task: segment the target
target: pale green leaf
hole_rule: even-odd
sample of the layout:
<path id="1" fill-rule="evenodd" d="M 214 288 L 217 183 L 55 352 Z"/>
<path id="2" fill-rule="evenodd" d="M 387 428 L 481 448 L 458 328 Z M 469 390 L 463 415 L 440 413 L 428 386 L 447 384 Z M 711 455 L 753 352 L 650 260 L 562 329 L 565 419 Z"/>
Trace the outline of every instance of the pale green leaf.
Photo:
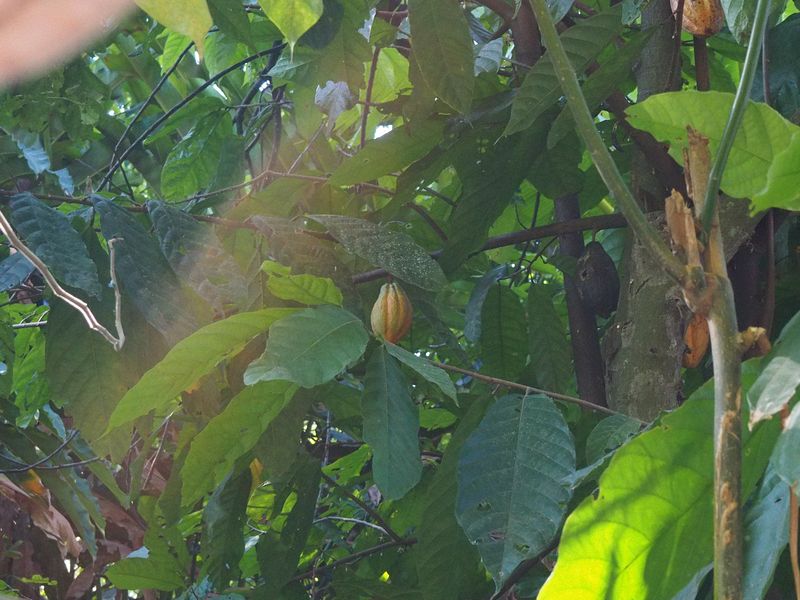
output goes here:
<path id="1" fill-rule="evenodd" d="M 431 120 L 424 122 L 397 128 L 379 138 L 371 140 L 355 155 L 347 159 L 335 170 L 330 179 L 330 185 L 351 185 L 372 180 L 400 170 L 424 156 L 442 140 L 443 122 Z"/>
<path id="2" fill-rule="evenodd" d="M 474 84 L 474 74 L 473 45 L 467 22 L 460 4 L 457 0 L 409 0 L 409 19 L 412 36 L 412 44 L 416 61 L 428 86 L 445 102 L 461 113 L 466 113 L 471 107 Z"/>
<path id="3" fill-rule="evenodd" d="M 171 591 L 184 585 L 184 577 L 174 560 L 167 560 L 163 557 L 151 557 L 143 558 L 126 558 L 113 564 L 105 570 L 104 574 L 114 586 L 122 590 L 156 590 Z"/>
<path id="4" fill-rule="evenodd" d="M 316 23 L 323 14 L 323 0 L 258 0 L 268 18 L 275 24 L 286 37 L 291 49 L 293 49 L 298 39 Z"/>
<path id="5" fill-rule="evenodd" d="M 446 279 L 440 267 L 425 250 L 406 234 L 392 231 L 366 220 L 336 215 L 311 215 L 312 219 L 324 225 L 333 237 L 341 243 L 347 251 L 360 257 L 372 264 L 382 267 L 398 278 L 426 290 L 437 291 L 446 284 Z"/>
<path id="6" fill-rule="evenodd" d="M 223 481 L 233 467 L 236 460 L 252 449 L 268 426 L 291 401 L 297 388 L 293 384 L 283 381 L 272 381 L 246 387 L 234 397 L 220 414 L 212 419 L 193 439 L 181 472 L 182 484 L 181 502 L 185 506 L 191 506 L 206 493 Z"/>
<path id="7" fill-rule="evenodd" d="M 270 275 L 267 282 L 268 289 L 277 298 L 294 301 L 306 305 L 314 305 L 329 304 L 341 306 L 343 301 L 342 293 L 331 279 L 308 274 L 292 275 L 290 269 L 273 261 L 265 261 L 261 268 Z"/>
<path id="8" fill-rule="evenodd" d="M 418 437 L 419 423 L 418 411 L 410 396 L 408 383 L 399 367 L 397 360 L 390 355 L 385 347 L 381 346 L 374 351 L 368 362 L 362 398 L 363 430 L 364 441 L 369 445 L 373 453 L 372 471 L 374 480 L 384 496 L 390 499 L 402 498 L 419 481 L 422 471 Z"/>
<path id="9" fill-rule="evenodd" d="M 469 540 L 477 546 L 485 566 L 492 576 L 498 589 L 522 561 L 535 556 L 547 548 L 558 532 L 571 494 L 570 486 L 563 481 L 575 472 L 575 449 L 571 434 L 561 412 L 549 398 L 540 395 L 530 396 L 507 395 L 501 398 L 489 409 L 480 425 L 464 444 L 458 463 L 458 494 L 456 502 L 456 515 Z"/>
<path id="10" fill-rule="evenodd" d="M 238 314 L 210 324 L 200 329 L 174 346 L 163 359 L 151 369 L 127 392 L 110 416 L 108 431 L 146 414 L 152 410 L 164 408 L 183 391 L 189 388 L 221 362 L 239 352 L 250 340 L 267 331 L 271 324 L 294 313 L 296 309 L 274 308 Z"/>
<path id="11" fill-rule="evenodd" d="M 249 365 L 244 377 L 245 383 L 251 385 L 257 382 L 281 379 L 292 381 L 304 387 L 313 387 L 329 381 L 362 355 L 369 337 L 361 321 L 349 312 L 335 306 L 325 305 L 320 307 L 305 309 L 277 322 L 271 328 L 264 355 Z"/>
<path id="12" fill-rule="evenodd" d="M 443 393 L 454 400 L 456 400 L 456 389 L 447 373 L 434 365 L 429 361 L 385 340 L 384 343 L 389 353 L 404 364 L 414 370 L 421 376 L 438 387 Z"/>
<path id="13" fill-rule="evenodd" d="M 206 0 L 134 0 L 141 8 L 157 21 L 169 29 L 176 32 L 187 36 L 194 41 L 198 51 L 202 57 L 204 46 L 204 38 L 213 23 Z"/>
<path id="14" fill-rule="evenodd" d="M 650 133 L 658 140 L 669 143 L 669 153 L 681 164 L 683 160 L 682 153 L 687 144 L 687 126 L 693 127 L 709 140 L 709 147 L 712 156 L 716 154 L 733 100 L 733 94 L 720 92 L 700 92 L 691 90 L 654 95 L 628 108 L 626 112 L 632 126 Z M 767 186 L 769 169 L 776 157 L 789 145 L 793 137 L 800 129 L 765 104 L 749 102 L 741 126 L 735 138 L 721 183 L 721 189 L 732 197 L 747 198 L 760 194 Z"/>
<path id="15" fill-rule="evenodd" d="M 764 188 L 751 196 L 752 210 L 759 211 L 774 207 L 792 211 L 800 211 L 800 131 L 796 131 L 787 146 L 775 156 L 769 167 Z"/>
<path id="16" fill-rule="evenodd" d="M 556 567 L 540 593 L 539 600 L 627 600 L 634 598 L 669 600 L 686 587 L 713 558 L 713 431 L 714 401 L 713 380 L 700 387 L 679 409 L 665 415 L 659 424 L 630 441 L 617 451 L 600 479 L 598 493 L 585 499 L 567 519 L 562 534 Z M 753 433 L 744 432 L 743 501 L 750 495 L 764 470 L 777 433 L 777 423 L 766 423 Z M 751 362 L 743 364 L 743 385 L 749 387 L 757 370 Z"/>

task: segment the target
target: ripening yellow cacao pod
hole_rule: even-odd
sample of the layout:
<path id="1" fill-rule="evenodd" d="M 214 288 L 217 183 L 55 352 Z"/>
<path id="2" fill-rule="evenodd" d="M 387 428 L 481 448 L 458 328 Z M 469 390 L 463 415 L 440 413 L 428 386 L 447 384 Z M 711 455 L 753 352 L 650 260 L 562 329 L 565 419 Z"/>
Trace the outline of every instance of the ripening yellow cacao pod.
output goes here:
<path id="1" fill-rule="evenodd" d="M 720 0 L 684 0 L 682 26 L 683 30 L 696 36 L 705 37 L 709 37 L 714 35 L 722 29 L 725 23 L 725 18 L 722 6 Z M 672 8 L 673 14 L 677 14 L 679 0 L 670 0 Z"/>
<path id="2" fill-rule="evenodd" d="M 693 368 L 698 366 L 705 355 L 709 345 L 709 331 L 707 322 L 705 318 L 699 315 L 695 314 L 690 321 L 684 336 L 684 341 L 686 346 L 682 360 L 682 365 L 687 368 Z"/>
<path id="3" fill-rule="evenodd" d="M 373 332 L 391 343 L 395 343 L 404 337 L 408 332 L 412 324 L 413 310 L 411 303 L 403 289 L 395 282 L 384 284 L 381 288 L 379 295 L 372 309 L 371 316 L 371 324 Z"/>

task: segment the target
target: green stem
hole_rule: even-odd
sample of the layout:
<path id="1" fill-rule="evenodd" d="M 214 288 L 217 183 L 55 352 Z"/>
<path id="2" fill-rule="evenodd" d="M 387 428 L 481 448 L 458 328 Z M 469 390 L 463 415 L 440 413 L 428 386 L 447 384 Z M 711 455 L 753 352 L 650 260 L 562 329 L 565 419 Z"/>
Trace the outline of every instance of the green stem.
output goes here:
<path id="1" fill-rule="evenodd" d="M 618 203 L 629 224 L 639 239 L 658 260 L 669 275 L 678 282 L 682 282 L 686 274 L 686 268 L 672 253 L 656 230 L 649 223 L 624 181 L 597 129 L 582 92 L 575 72 L 560 41 L 555 25 L 544 0 L 529 0 L 538 22 L 542 37 L 573 116 L 577 130 L 583 140 L 596 167 L 611 195 Z"/>
<path id="2" fill-rule="evenodd" d="M 716 206 L 722 176 L 726 166 L 729 155 L 744 115 L 758 62 L 764 37 L 768 11 L 770 0 L 758 0 L 745 59 L 740 80 L 731 110 L 716 154 L 711 168 L 703 206 L 702 221 L 704 231 L 708 234 Z"/>

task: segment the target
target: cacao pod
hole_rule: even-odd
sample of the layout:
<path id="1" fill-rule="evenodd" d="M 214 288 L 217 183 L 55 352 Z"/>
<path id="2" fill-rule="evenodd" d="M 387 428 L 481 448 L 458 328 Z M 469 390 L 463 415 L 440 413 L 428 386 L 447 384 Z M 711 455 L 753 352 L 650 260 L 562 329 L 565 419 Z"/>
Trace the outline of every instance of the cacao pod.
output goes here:
<path id="1" fill-rule="evenodd" d="M 584 305 L 597 315 L 608 318 L 617 307 L 620 289 L 620 283 L 614 262 L 599 242 L 592 241 L 586 247 L 584 252 L 578 260 L 575 279 L 576 287 L 580 298 Z"/>
<path id="2" fill-rule="evenodd" d="M 374 334 L 392 343 L 396 343 L 408 333 L 412 323 L 413 311 L 411 303 L 403 289 L 395 282 L 384 284 L 381 288 L 379 295 L 371 311 L 371 324 Z"/>
<path id="3" fill-rule="evenodd" d="M 682 29 L 695 36 L 704 37 L 709 37 L 714 35 L 720 31 L 725 23 L 725 18 L 722 6 L 720 0 L 684 0 L 682 25 Z M 677 14 L 679 0 L 670 0 L 673 14 Z"/>
<path id="4" fill-rule="evenodd" d="M 682 366 L 688 368 L 693 368 L 698 366 L 705 355 L 709 345 L 709 331 L 706 319 L 698 314 L 694 314 L 687 327 L 684 337 L 684 342 L 686 347 L 682 359 Z"/>

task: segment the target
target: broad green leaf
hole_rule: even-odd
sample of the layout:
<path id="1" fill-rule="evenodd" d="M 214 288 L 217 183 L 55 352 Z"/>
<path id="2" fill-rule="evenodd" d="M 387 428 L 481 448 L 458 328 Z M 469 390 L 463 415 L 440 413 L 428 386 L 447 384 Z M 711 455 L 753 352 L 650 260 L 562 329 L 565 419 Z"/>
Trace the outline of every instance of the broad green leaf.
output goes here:
<path id="1" fill-rule="evenodd" d="M 417 243 L 406 234 L 392 231 L 366 220 L 336 215 L 312 215 L 311 218 L 325 226 L 333 237 L 343 245 L 347 251 L 360 257 L 372 264 L 382 267 L 396 277 L 426 290 L 436 291 L 445 285 L 446 279 L 440 267 Z"/>
<path id="2" fill-rule="evenodd" d="M 474 76 L 473 45 L 467 22 L 460 4 L 455 0 L 439 0 L 434 2 L 427 0 L 409 0 L 409 19 L 415 58 L 426 82 L 439 98 L 461 113 L 466 113 L 471 107 L 474 84 Z"/>
<path id="3" fill-rule="evenodd" d="M 549 57 L 546 55 L 530 69 L 518 91 L 514 100 L 510 119 L 503 135 L 508 136 L 527 129 L 556 102 L 562 94 L 561 87 Z M 621 9 L 618 5 L 608 10 L 580 22 L 575 26 L 568 29 L 560 38 L 571 63 L 578 73 L 582 73 L 594 59 L 622 30 Z"/>
<path id="4" fill-rule="evenodd" d="M 361 321 L 349 312 L 335 306 L 326 305 L 302 310 L 274 324 L 271 328 L 264 355 L 248 366 L 244 379 L 247 386 L 262 381 L 281 379 L 291 381 L 308 388 L 328 382 L 363 354 L 369 337 Z"/>
<path id="5" fill-rule="evenodd" d="M 591 464 L 599 460 L 609 452 L 615 450 L 641 429 L 641 422 L 621 414 L 606 417 L 596 425 L 589 435 L 586 441 L 586 457 L 587 463 Z"/>
<path id="6" fill-rule="evenodd" d="M 744 516 L 745 554 L 744 558 L 743 593 L 744 600 L 761 600 L 765 595 L 770 585 L 779 560 L 789 540 L 790 488 L 778 475 L 770 464 L 752 502 L 748 504 Z"/>
<path id="7" fill-rule="evenodd" d="M 236 460 L 251 450 L 269 425 L 290 402 L 297 388 L 286 381 L 272 381 L 246 387 L 234 397 L 220 414 L 212 419 L 205 428 L 193 438 L 181 472 L 182 484 L 181 503 L 185 506 L 191 506 L 207 492 L 220 483 L 233 467 Z"/>
<path id="8" fill-rule="evenodd" d="M 759 211 L 774 207 L 789 210 L 800 210 L 800 131 L 796 131 L 787 146 L 775 156 L 769 167 L 764 188 L 751 196 L 752 210 Z"/>
<path id="9" fill-rule="evenodd" d="M 484 273 L 473 289 L 466 307 L 465 312 L 464 336 L 470 341 L 475 342 L 480 339 L 481 329 L 481 312 L 487 295 L 499 280 L 507 276 L 509 272 L 508 265 L 504 264 L 493 267 Z"/>
<path id="10" fill-rule="evenodd" d="M 432 364 L 427 360 L 387 341 L 384 341 L 387 351 L 398 360 L 415 371 L 424 378 L 435 385 L 446 395 L 456 401 L 456 390 L 450 378 L 445 371 Z"/>
<path id="11" fill-rule="evenodd" d="M 323 12 L 323 0 L 258 0 L 268 18 L 275 24 L 286 37 L 292 51 L 298 39 L 318 21 Z"/>
<path id="12" fill-rule="evenodd" d="M 587 497 L 566 520 L 559 547 L 559 559 L 552 574 L 540 592 L 539 600 L 573 599 L 577 600 L 646 598 L 654 600 L 672 600 L 713 558 L 713 434 L 714 396 L 712 380 L 703 385 L 678 409 L 663 416 L 660 423 L 632 440 L 617 451 L 600 479 L 598 495 Z M 749 496 L 767 464 L 777 433 L 777 423 L 766 423 L 751 434 L 744 430 L 743 501 Z M 751 362 L 743 364 L 743 383 L 746 389 L 752 383 L 757 369 Z"/>
<path id="13" fill-rule="evenodd" d="M 204 46 L 204 38 L 213 23 L 206 0 L 135 0 L 138 5 L 153 18 L 166 27 L 176 32 L 187 36 L 194 41 L 198 51 L 202 57 Z"/>
<path id="14" fill-rule="evenodd" d="M 396 128 L 382 137 L 371 140 L 357 153 L 343 162 L 330 177 L 330 185 L 351 185 L 372 180 L 400 170 L 424 156 L 441 141 L 443 130 L 443 122 L 432 120 Z"/>
<path id="15" fill-rule="evenodd" d="M 561 412 L 549 398 L 540 395 L 530 396 L 507 395 L 490 407 L 480 425 L 463 445 L 458 464 L 458 494 L 456 502 L 456 515 L 469 540 L 477 546 L 485 566 L 492 576 L 498 589 L 517 566 L 524 560 L 535 556 L 547 548 L 558 532 L 572 491 L 563 480 L 575 472 L 575 451 L 572 436 Z"/>
<path id="16" fill-rule="evenodd" d="M 786 422 L 774 449 L 772 461 L 775 471 L 782 479 L 796 490 L 800 489 L 800 462 L 798 458 L 800 454 L 800 404 L 796 404 Z"/>
<path id="17" fill-rule="evenodd" d="M 269 274 L 267 286 L 270 292 L 279 299 L 294 301 L 306 305 L 315 305 L 328 304 L 341 306 L 343 301 L 342 293 L 331 279 L 303 273 L 296 275 L 291 274 L 291 270 L 273 261 L 265 261 L 262 266 L 262 270 Z"/>
<path id="18" fill-rule="evenodd" d="M 246 13 L 242 4 L 239 0 L 207 0 L 210 13 L 214 23 L 222 32 L 247 45 L 253 49 L 255 49 L 250 23 Z"/>
<path id="19" fill-rule="evenodd" d="M 101 218 L 101 230 L 106 240 L 118 238 L 115 247 L 117 277 L 123 293 L 136 307 L 152 326 L 172 342 L 181 339 L 197 328 L 192 310 L 193 304 L 179 284 L 173 272 L 163 257 L 155 239 L 151 237 L 139 221 L 127 211 L 108 200 L 95 197 L 94 205 Z"/>
<path id="20" fill-rule="evenodd" d="M 527 302 L 528 328 L 528 349 L 530 357 L 530 372 L 534 375 L 537 386 L 552 391 L 565 393 L 570 386 L 573 376 L 571 345 L 566 336 L 566 328 L 554 306 L 552 292 L 548 289 L 554 287 L 533 284 L 529 287 Z"/>
<path id="21" fill-rule="evenodd" d="M 367 364 L 362 400 L 363 430 L 364 441 L 372 448 L 373 458 L 372 471 L 375 482 L 383 494 L 390 499 L 402 498 L 419 481 L 422 471 L 418 437 L 419 423 L 418 411 L 409 394 L 409 386 L 395 358 L 391 356 L 385 347 L 381 346 L 374 351 Z"/>
<path id="22" fill-rule="evenodd" d="M 786 118 L 795 121 L 796 115 L 800 109 L 800 65 L 796 59 L 796 51 L 800 38 L 800 17 L 795 14 L 790 16 L 769 31 L 767 38 L 769 62 L 768 64 L 770 93 L 772 105 Z M 759 63 L 753 83 L 752 98 L 756 100 L 764 100 L 762 63 Z"/>
<path id="23" fill-rule="evenodd" d="M 301 439 L 303 428 L 303 424 L 313 403 L 321 397 L 331 398 L 327 394 L 331 388 L 342 385 L 337 382 L 332 382 L 324 386 L 311 389 L 299 389 L 292 399 L 271 421 L 259 439 L 253 450 L 253 455 L 262 462 L 265 474 L 272 479 L 284 478 L 288 472 L 294 468 L 296 457 L 306 452 Z"/>
<path id="24" fill-rule="evenodd" d="M 733 94 L 718 92 L 703 92 L 685 90 L 654 95 L 628 108 L 626 112 L 630 122 L 635 128 L 650 132 L 656 139 L 670 144 L 670 153 L 678 162 L 682 162 L 682 154 L 687 142 L 687 126 L 691 126 L 710 140 L 709 146 L 712 157 L 716 153 L 733 100 Z M 734 197 L 747 198 L 757 195 L 768 185 L 768 170 L 778 155 L 788 146 L 792 138 L 800 129 L 765 104 L 750 102 L 747 108 L 740 128 L 732 146 L 728 163 L 722 178 L 721 187 L 724 192 Z"/>
<path id="25" fill-rule="evenodd" d="M 136 557 L 123 559 L 107 568 L 104 574 L 115 587 L 125 590 L 145 590 L 149 589 L 156 590 L 171 591 L 184 586 L 184 575 L 174 560 L 169 560 L 161 556 L 144 558 Z"/>
<path id="26" fill-rule="evenodd" d="M 0 263 L 0 292 L 4 292 L 12 288 L 17 286 L 28 278 L 35 269 L 34 265 L 20 253 L 16 252 L 3 259 Z"/>
<path id="27" fill-rule="evenodd" d="M 151 201 L 147 206 L 163 254 L 176 274 L 187 282 L 199 296 L 205 299 L 218 315 L 237 307 L 246 305 L 248 293 L 247 281 L 235 260 L 223 247 L 211 226 L 197 221 L 185 212 L 161 202 Z"/>
<path id="28" fill-rule="evenodd" d="M 28 246 L 48 267 L 56 278 L 65 285 L 83 290 L 99 298 L 102 292 L 96 267 L 89 257 L 86 247 L 79 234 L 71 225 L 68 216 L 46 205 L 29 193 L 22 193 L 14 195 L 10 203 L 12 224 Z"/>
<path id="29" fill-rule="evenodd" d="M 764 358 L 764 366 L 757 379 L 747 394 L 747 399 L 750 409 L 750 426 L 761 420 L 768 418 L 781 411 L 791 399 L 800 383 L 800 313 L 797 313 L 782 330 L 769 355 Z"/>
<path id="30" fill-rule="evenodd" d="M 174 346 L 161 361 L 151 369 L 127 392 L 110 416 L 108 430 L 118 427 L 148 413 L 152 410 L 164 408 L 183 391 L 189 388 L 221 362 L 239 352 L 250 340 L 267 331 L 271 324 L 294 313 L 295 309 L 274 308 L 238 314 L 210 324 L 200 329 Z"/>
<path id="31" fill-rule="evenodd" d="M 214 584 L 215 589 L 225 589 L 231 580 L 236 581 L 240 575 L 239 562 L 243 556 L 245 543 L 244 530 L 246 519 L 245 511 L 250 494 L 251 474 L 248 469 L 243 469 L 240 473 L 228 476 L 214 492 L 203 510 L 203 535 L 200 546 L 203 550 L 203 570 Z"/>
<path id="32" fill-rule="evenodd" d="M 455 517 L 455 500 L 457 492 L 457 481 L 456 474 L 459 454 L 465 441 L 480 422 L 491 397 L 472 398 L 470 408 L 460 421 L 445 451 L 441 463 L 425 493 L 418 532 L 419 541 L 413 549 L 419 583 L 424 600 L 460 600 L 471 595 L 478 585 L 485 584 L 478 552 L 466 537 Z"/>
<path id="33" fill-rule="evenodd" d="M 497 284 L 488 294 L 482 310 L 482 325 L 480 341 L 484 373 L 512 380 L 518 376 L 526 364 L 528 347 L 527 328 L 524 309 L 518 296 L 507 286 Z"/>

